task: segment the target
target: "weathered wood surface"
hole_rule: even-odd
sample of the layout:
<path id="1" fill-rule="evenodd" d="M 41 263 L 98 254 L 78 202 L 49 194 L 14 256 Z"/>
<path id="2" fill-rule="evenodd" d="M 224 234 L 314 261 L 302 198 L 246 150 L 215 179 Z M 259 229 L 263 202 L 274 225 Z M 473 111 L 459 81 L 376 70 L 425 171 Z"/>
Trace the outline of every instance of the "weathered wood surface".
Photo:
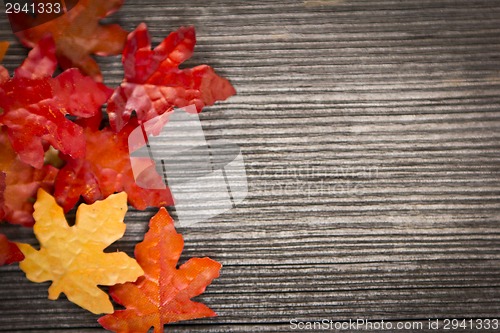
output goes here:
<path id="1" fill-rule="evenodd" d="M 344 320 L 361 318 L 386 321 L 498 317 L 500 310 L 500 2 L 495 0 L 461 0 L 379 1 L 365 0 L 247 1 L 128 1 L 121 11 L 111 18 L 131 30 L 142 21 L 147 21 L 157 43 L 177 26 L 193 24 L 197 27 L 198 42 L 195 55 L 186 65 L 209 64 L 233 82 L 239 95 L 206 110 L 201 117 L 208 138 L 230 138 L 243 148 L 251 191 L 245 202 L 230 212 L 192 228 L 181 228 L 186 241 L 183 259 L 194 256 L 209 256 L 224 263 L 222 274 L 199 299 L 213 308 L 220 317 L 169 326 L 171 332 L 258 332 L 291 331 L 289 320 Z M 16 265 L 0 268 L 0 331 L 101 332 L 94 316 L 63 299 L 56 302 L 47 300 L 47 284 L 30 284 Z M 153 210 L 129 213 L 127 236 L 114 247 L 131 253 L 135 243 L 141 240 Z M 117 85 L 122 75 L 119 56 L 101 61 L 108 85 Z M 4 61 L 10 69 L 19 64 L 26 51 L 15 42 Z M 1 230 L 17 241 L 35 242 L 29 231 L 2 225 Z M 2 14 L 0 39 L 14 41 Z"/>

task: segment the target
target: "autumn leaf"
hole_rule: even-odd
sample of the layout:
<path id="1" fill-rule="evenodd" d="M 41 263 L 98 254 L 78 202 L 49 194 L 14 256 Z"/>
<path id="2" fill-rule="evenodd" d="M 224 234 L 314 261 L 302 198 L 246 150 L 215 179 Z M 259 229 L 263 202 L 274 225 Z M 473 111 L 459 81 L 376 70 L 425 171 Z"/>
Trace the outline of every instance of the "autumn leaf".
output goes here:
<path id="1" fill-rule="evenodd" d="M 24 259 L 24 256 L 15 243 L 9 241 L 5 235 L 0 234 L 0 266 L 7 264 L 12 264 L 10 263 L 18 262 Z"/>
<path id="2" fill-rule="evenodd" d="M 84 155 L 85 149 L 85 141 L 82 128 L 65 117 L 69 115 L 84 118 L 92 117 L 101 112 L 101 107 L 112 91 L 102 84 L 94 82 L 90 77 L 85 77 L 76 69 L 69 69 L 53 79 L 51 76 L 56 66 L 54 55 L 55 49 L 54 43 L 49 36 L 39 41 L 38 45 L 29 53 L 28 57 L 16 71 L 14 77 L 0 85 L 0 107 L 3 111 L 0 115 L 0 124 L 6 125 L 8 135 L 14 149 L 22 161 L 37 168 L 42 168 L 44 153 L 48 147 L 46 143 L 52 145 L 55 149 L 74 157 L 80 157 Z"/>
<path id="3" fill-rule="evenodd" d="M 69 226 L 65 218 L 62 208 L 58 206 L 54 198 L 44 191 L 39 189 L 34 215 L 36 222 L 34 226 L 34 232 L 41 245 L 41 249 L 37 251 L 28 244 L 17 244 L 26 258 L 20 264 L 20 268 L 25 272 L 28 279 L 35 282 L 53 281 L 49 289 L 49 299 L 54 300 L 58 298 L 61 293 L 65 293 L 69 300 L 96 314 L 113 312 L 113 307 L 106 293 L 96 286 L 103 285 L 107 286 L 135 280 L 144 273 L 137 262 L 122 252 L 102 253 L 105 248 L 123 236 L 126 228 L 123 221 L 127 208 L 125 193 L 113 195 L 102 201 L 89 205 L 82 204 L 77 210 L 75 226 Z"/>
<path id="4" fill-rule="evenodd" d="M 137 209 L 142 210 L 150 206 L 159 207 L 173 205 L 172 193 L 167 189 L 159 190 L 145 189 L 140 187 L 136 184 L 131 165 L 128 144 L 128 138 L 131 132 L 137 127 L 137 123 L 130 123 L 117 133 L 108 128 L 101 130 L 87 128 L 83 131 L 86 138 L 86 154 L 84 158 L 74 159 L 68 156 L 61 156 L 67 163 L 59 172 L 55 184 L 55 197 L 67 212 L 77 203 L 81 195 L 88 204 L 104 198 L 116 192 L 126 191 L 129 203 Z"/>
<path id="5" fill-rule="evenodd" d="M 145 274 L 134 283 L 119 284 L 110 288 L 110 294 L 116 302 L 125 306 L 126 310 L 117 310 L 112 314 L 101 317 L 98 322 L 106 329 L 116 332 L 146 332 L 154 325 L 154 332 L 163 332 L 163 325 L 173 322 L 217 315 L 204 304 L 192 301 L 191 298 L 199 295 L 205 291 L 206 286 L 210 284 L 212 280 L 218 277 L 221 264 L 208 258 L 192 258 L 177 269 L 176 266 L 181 254 L 184 244 L 182 236 L 175 231 L 173 221 L 165 209 L 161 208 L 159 212 L 152 218 L 149 225 L 150 229 L 146 234 L 143 242 L 136 245 L 135 255 L 138 262 L 144 270 Z"/>
<path id="6" fill-rule="evenodd" d="M 195 105 L 199 113 L 205 105 L 212 105 L 219 100 L 224 100 L 236 93 L 229 81 L 218 76 L 210 66 L 202 65 L 189 69 L 181 69 L 177 67 L 192 56 L 195 44 L 195 31 L 193 27 L 183 27 L 172 33 L 159 44 L 155 49 L 151 50 L 151 40 L 146 26 L 143 22 L 129 36 L 123 54 L 122 60 L 126 76 L 120 86 L 116 89 L 108 103 L 108 112 L 111 126 L 115 131 L 120 131 L 130 119 L 131 113 L 135 111 L 140 122 L 144 122 L 164 113 L 175 107 L 184 107 L 190 105 Z"/>
<path id="7" fill-rule="evenodd" d="M 19 224 L 25 226 L 32 226 L 34 222 L 33 215 L 32 217 L 34 199 L 39 188 L 43 188 L 46 190 L 52 190 L 57 173 L 57 169 L 49 165 L 45 165 L 40 169 L 36 169 L 29 165 L 21 161 L 12 147 L 6 133 L 5 128 L 0 127 L 0 174 L 4 175 L 3 182 L 0 178 L 0 191 L 4 197 L 0 196 L 0 220 L 4 220 L 14 224 Z M 5 187 L 2 192 L 1 187 Z"/>
<path id="8" fill-rule="evenodd" d="M 122 50 L 128 33 L 116 24 L 101 25 L 99 21 L 117 11 L 123 5 L 123 0 L 80 0 L 72 9 L 63 15 L 43 24 L 27 29 L 16 32 L 16 35 L 24 45 L 32 48 L 49 33 L 53 36 L 57 46 L 57 58 L 62 68 L 66 69 L 74 67 L 79 68 L 82 72 L 100 82 L 102 77 L 99 67 L 96 62 L 90 55 L 94 54 L 103 56 L 119 54 Z"/>

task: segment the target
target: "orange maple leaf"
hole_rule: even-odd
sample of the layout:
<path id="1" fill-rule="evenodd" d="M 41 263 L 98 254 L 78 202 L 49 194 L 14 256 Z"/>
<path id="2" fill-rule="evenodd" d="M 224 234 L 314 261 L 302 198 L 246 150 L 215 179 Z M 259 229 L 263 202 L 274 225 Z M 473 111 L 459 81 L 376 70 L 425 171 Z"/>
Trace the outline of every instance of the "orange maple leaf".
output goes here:
<path id="1" fill-rule="evenodd" d="M 177 269 L 176 266 L 181 254 L 184 244 L 182 236 L 175 231 L 173 221 L 165 209 L 161 208 L 159 212 L 152 218 L 149 225 L 150 229 L 146 234 L 143 242 L 136 245 L 135 256 L 138 262 L 144 270 L 145 274 L 134 283 L 127 283 L 114 286 L 110 288 L 110 294 L 116 302 L 125 306 L 126 310 L 117 310 L 112 314 L 101 317 L 98 321 L 104 328 L 116 332 L 147 332 L 153 325 L 155 333 L 163 332 L 163 324 L 184 320 L 215 316 L 216 314 L 204 304 L 192 301 L 191 298 L 200 295 L 211 281 L 219 276 L 221 264 L 209 258 L 192 258 Z"/>
<path id="2" fill-rule="evenodd" d="M 100 82 L 102 77 L 99 66 L 89 54 L 106 55 L 115 55 L 122 52 L 128 33 L 117 24 L 107 25 L 99 25 L 99 20 L 112 14 L 122 6 L 124 0 L 79 0 L 76 6 L 63 15 L 52 20 L 32 28 L 16 32 L 16 36 L 20 39 L 23 44 L 29 47 L 34 47 L 41 38 L 48 33 L 51 33 L 56 43 L 58 63 L 65 69 L 76 67 L 89 76 Z"/>
<path id="3" fill-rule="evenodd" d="M 67 296 L 69 300 L 96 314 L 113 312 L 113 307 L 107 294 L 96 285 L 113 285 L 135 280 L 142 275 L 143 271 L 136 261 L 122 252 L 102 253 L 106 247 L 123 236 L 126 226 L 123 219 L 127 210 L 127 201 L 125 193 L 115 194 L 102 201 L 97 202 L 92 205 L 81 204 L 77 211 L 75 226 L 69 226 L 64 216 L 62 208 L 58 206 L 54 198 L 44 191 L 39 189 L 34 215 L 36 222 L 34 226 L 34 232 L 41 245 L 41 249 L 37 251 L 28 244 L 17 244 L 26 258 L 20 263 L 20 268 L 25 272 L 29 280 L 36 282 L 54 281 L 49 289 L 49 299 L 56 300 L 63 291 Z"/>

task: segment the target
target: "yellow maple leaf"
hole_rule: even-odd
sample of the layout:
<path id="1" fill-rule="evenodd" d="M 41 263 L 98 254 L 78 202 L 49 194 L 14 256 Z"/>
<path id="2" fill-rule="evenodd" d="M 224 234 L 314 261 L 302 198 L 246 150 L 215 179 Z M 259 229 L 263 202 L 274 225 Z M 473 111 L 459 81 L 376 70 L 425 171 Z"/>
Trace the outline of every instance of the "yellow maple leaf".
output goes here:
<path id="1" fill-rule="evenodd" d="M 35 206 L 35 211 L 33 215 L 36 222 L 34 226 L 34 232 L 41 245 L 39 252 L 28 244 L 17 244 L 25 256 L 19 267 L 25 272 L 28 279 L 34 282 L 54 281 L 49 288 L 49 299 L 53 300 L 57 299 L 62 291 L 74 303 L 96 314 L 113 312 L 113 307 L 107 294 L 96 286 L 103 285 L 109 286 L 135 280 L 144 273 L 136 261 L 122 252 L 106 253 L 102 251 L 109 245 L 123 236 L 126 228 L 123 221 L 127 208 L 127 196 L 124 192 L 110 196 L 102 201 L 98 201 L 91 205 L 81 204 L 77 211 L 75 226 L 69 226 L 65 218 L 63 210 L 49 194 L 40 188 Z"/>

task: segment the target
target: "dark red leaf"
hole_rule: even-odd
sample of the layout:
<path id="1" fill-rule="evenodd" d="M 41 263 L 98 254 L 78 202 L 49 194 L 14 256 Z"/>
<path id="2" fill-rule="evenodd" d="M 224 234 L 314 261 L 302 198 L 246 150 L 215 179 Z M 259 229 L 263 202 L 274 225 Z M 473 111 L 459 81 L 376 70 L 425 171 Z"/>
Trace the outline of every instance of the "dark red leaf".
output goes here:
<path id="1" fill-rule="evenodd" d="M 24 258 L 24 256 L 15 243 L 9 241 L 5 235 L 0 234 L 0 266 L 7 264 L 10 264 L 16 262 L 22 261 Z"/>

